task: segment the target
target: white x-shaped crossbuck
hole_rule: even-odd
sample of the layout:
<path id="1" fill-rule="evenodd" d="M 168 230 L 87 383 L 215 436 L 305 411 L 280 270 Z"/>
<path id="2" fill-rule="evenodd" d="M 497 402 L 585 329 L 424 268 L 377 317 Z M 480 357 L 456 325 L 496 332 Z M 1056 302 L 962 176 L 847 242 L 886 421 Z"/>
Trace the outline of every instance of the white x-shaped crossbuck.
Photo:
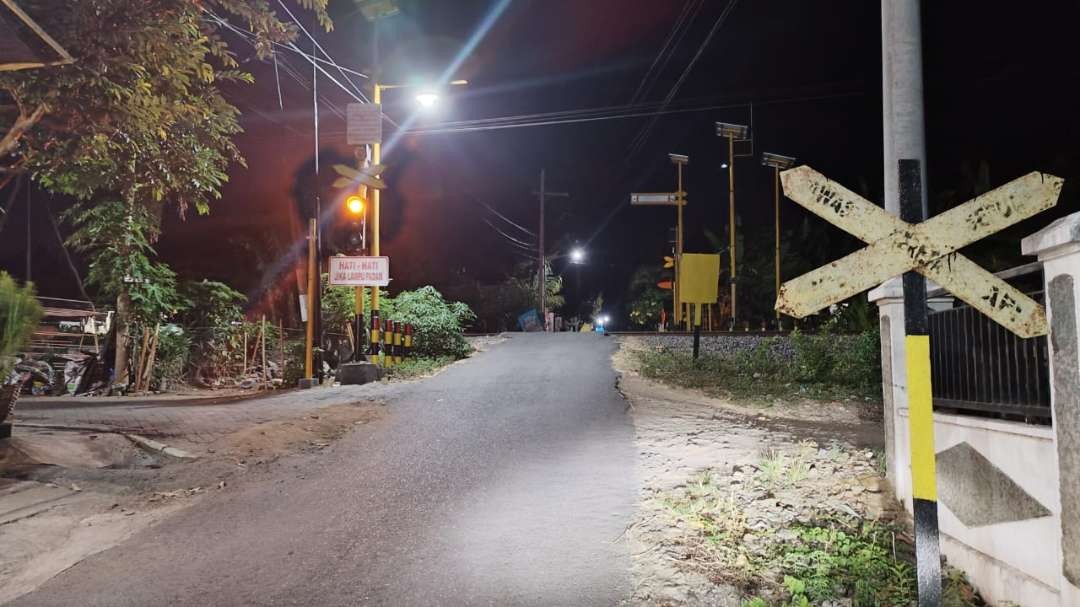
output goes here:
<path id="1" fill-rule="evenodd" d="M 858 294 L 907 271 L 917 271 L 1019 336 L 1028 337 L 1047 334 L 1045 310 L 1038 303 L 957 252 L 963 247 L 1057 204 L 1064 180 L 1055 176 L 1033 172 L 919 224 L 909 224 L 808 167 L 802 166 L 781 173 L 785 195 L 814 213 L 867 243 L 868 247 L 783 284 L 778 295 L 776 310 L 800 318 Z"/>

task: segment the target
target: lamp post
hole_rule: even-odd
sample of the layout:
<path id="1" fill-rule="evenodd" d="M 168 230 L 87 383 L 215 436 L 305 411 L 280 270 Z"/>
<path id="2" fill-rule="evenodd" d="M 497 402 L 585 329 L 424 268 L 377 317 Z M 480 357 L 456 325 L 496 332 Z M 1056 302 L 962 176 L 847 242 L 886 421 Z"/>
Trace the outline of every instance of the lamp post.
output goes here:
<path id="1" fill-rule="evenodd" d="M 689 161 L 688 156 L 669 153 L 669 157 L 672 163 L 676 165 L 677 177 L 676 201 L 677 213 L 677 223 L 675 253 L 675 280 L 673 284 L 674 311 L 674 322 L 676 326 L 681 325 L 683 317 L 682 312 L 682 302 L 679 290 L 679 271 L 684 244 L 683 231 L 683 208 L 685 204 L 686 193 L 683 188 L 683 167 L 687 165 Z"/>
<path id="2" fill-rule="evenodd" d="M 734 143 L 736 139 L 744 141 L 749 138 L 750 130 L 749 126 L 720 122 L 716 122 L 716 136 L 728 138 L 728 160 L 727 167 L 729 174 L 728 186 L 729 194 L 729 243 L 730 273 L 731 321 L 731 329 L 734 330 L 737 316 L 737 298 L 736 279 L 737 275 L 736 252 L 736 226 L 734 176 Z"/>
<path id="3" fill-rule="evenodd" d="M 775 292 L 778 299 L 781 282 L 781 239 L 780 216 L 780 171 L 788 169 L 795 165 L 796 158 L 772 153 L 763 153 L 761 165 L 774 168 L 774 205 L 775 239 L 774 271 L 775 285 Z M 780 322 L 781 314 L 778 309 L 776 313 L 777 329 L 781 328 Z"/>
<path id="4" fill-rule="evenodd" d="M 372 198 L 372 236 L 371 251 L 373 256 L 380 257 L 380 225 L 381 193 L 379 189 L 375 189 Z M 372 103 L 378 106 L 382 104 L 382 91 L 395 89 L 416 88 L 418 85 L 406 84 L 381 84 L 374 82 Z M 429 87 L 421 87 L 421 91 L 415 98 L 422 107 L 429 108 L 435 105 L 439 98 L 437 93 Z M 371 306 L 373 315 L 377 317 L 380 307 L 378 287 L 372 287 Z M 381 165 L 381 142 L 375 142 L 372 147 L 372 165 Z M 362 289 L 357 300 L 357 314 L 362 313 Z M 452 86 L 462 86 L 469 83 L 465 80 L 455 80 L 448 83 Z"/>

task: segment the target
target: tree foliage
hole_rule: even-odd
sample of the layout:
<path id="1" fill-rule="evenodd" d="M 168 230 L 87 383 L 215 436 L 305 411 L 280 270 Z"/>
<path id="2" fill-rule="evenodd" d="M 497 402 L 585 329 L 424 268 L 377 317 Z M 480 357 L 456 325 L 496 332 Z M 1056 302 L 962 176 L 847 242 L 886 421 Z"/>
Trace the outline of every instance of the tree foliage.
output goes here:
<path id="1" fill-rule="evenodd" d="M 672 273 L 657 264 L 649 264 L 637 268 L 632 276 L 627 292 L 628 305 L 628 316 L 632 325 L 637 328 L 648 329 L 653 329 L 659 324 L 661 311 L 671 299 L 671 291 L 660 289 L 656 284 Z"/>
<path id="2" fill-rule="evenodd" d="M 118 201 L 108 201 L 97 205 L 79 209 L 71 213 L 74 230 L 68 241 L 76 250 L 91 253 L 91 261 L 85 283 L 97 288 L 103 299 L 111 299 L 126 291 L 130 295 L 133 315 L 137 321 L 155 324 L 162 318 L 187 307 L 187 302 L 178 293 L 175 273 L 166 265 L 152 260 L 154 253 L 150 243 L 157 233 L 156 219 L 147 207 L 139 205 L 127 205 Z"/>
<path id="3" fill-rule="evenodd" d="M 291 40 L 296 28 L 277 19 L 267 0 L 77 0 L 24 0 L 23 7 L 72 54 L 76 61 L 68 65 L 0 74 L 0 92 L 15 106 L 18 115 L 0 144 L 0 157 L 15 159 L 8 170 L 28 170 L 45 190 L 87 200 L 105 192 L 128 204 L 172 202 L 181 213 L 191 206 L 204 213 L 226 179 L 227 164 L 242 160 L 231 138 L 240 131 L 237 109 L 224 98 L 218 86 L 225 81 L 251 81 L 251 75 L 237 69 L 237 62 L 208 15 L 215 10 L 242 18 L 255 34 L 257 52 L 265 56 L 273 43 Z M 327 26 L 326 0 L 302 0 Z"/>
<path id="4" fill-rule="evenodd" d="M 0 272 L 0 384 L 6 379 L 14 362 L 12 357 L 26 344 L 42 316 L 42 309 L 35 296 L 33 284 L 18 285 L 6 272 Z"/>
<path id="5" fill-rule="evenodd" d="M 471 350 L 463 335 L 463 330 L 468 327 L 476 320 L 476 316 L 466 303 L 448 300 L 433 286 L 426 286 L 410 291 L 403 291 L 393 298 L 385 291 L 381 291 L 380 302 L 380 319 L 412 324 L 414 328 L 414 352 L 421 356 L 451 356 L 457 358 L 465 357 Z M 324 293 L 322 299 L 323 322 L 328 330 L 337 330 L 353 321 L 355 311 L 355 290 L 351 288 L 326 288 L 326 275 L 324 275 Z M 365 290 L 365 310 L 371 310 L 369 290 Z"/>

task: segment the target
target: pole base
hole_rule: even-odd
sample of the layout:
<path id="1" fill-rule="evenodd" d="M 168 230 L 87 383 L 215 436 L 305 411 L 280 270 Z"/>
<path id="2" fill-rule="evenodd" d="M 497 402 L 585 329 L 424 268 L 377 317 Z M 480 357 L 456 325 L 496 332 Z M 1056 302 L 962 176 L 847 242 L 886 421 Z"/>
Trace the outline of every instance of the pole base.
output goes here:
<path id="1" fill-rule="evenodd" d="M 376 365 L 370 362 L 351 362 L 340 365 L 337 372 L 337 379 L 343 385 L 360 385 L 377 381 L 383 376 L 383 371 Z"/>
<path id="2" fill-rule="evenodd" d="M 320 380 L 316 377 L 311 378 L 303 378 L 299 379 L 298 383 L 298 387 L 302 389 L 308 389 L 316 387 L 320 385 Z"/>
<path id="3" fill-rule="evenodd" d="M 10 423 L 0 423 L 0 439 L 6 439 L 12 437 L 12 431 L 13 425 Z"/>

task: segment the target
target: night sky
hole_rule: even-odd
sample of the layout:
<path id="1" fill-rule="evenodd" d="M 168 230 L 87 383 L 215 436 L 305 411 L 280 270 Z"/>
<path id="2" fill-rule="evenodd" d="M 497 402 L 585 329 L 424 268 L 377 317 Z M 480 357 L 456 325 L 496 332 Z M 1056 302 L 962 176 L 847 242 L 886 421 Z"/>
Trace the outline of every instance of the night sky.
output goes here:
<path id="1" fill-rule="evenodd" d="M 481 202 L 535 231 L 539 172 L 546 168 L 549 189 L 572 194 L 549 202 L 547 248 L 563 252 L 575 241 L 587 247 L 590 261 L 566 285 L 571 306 L 602 291 L 615 315 L 632 271 L 641 263 L 660 263 L 674 209 L 629 208 L 629 192 L 674 190 L 674 170 L 667 153 L 689 154 L 686 251 L 710 251 L 704 230 L 726 235 L 726 143 L 714 134 L 714 121 L 753 123 L 753 156 L 736 159 L 736 196 L 742 232 L 748 240 L 772 239 L 772 171 L 759 164 L 762 151 L 790 155 L 879 202 L 882 197 L 880 3 L 868 0 L 742 1 L 733 8 L 668 108 L 695 110 L 661 115 L 637 150 L 631 144 L 651 121 L 648 117 L 497 130 L 406 136 L 387 155 L 389 191 L 384 196 L 383 252 L 391 256 L 395 290 L 429 283 L 447 291 L 469 281 L 498 282 L 523 258 L 482 220 L 498 221 Z M 984 165 L 994 186 L 1036 169 L 1074 180 L 1080 173 L 1075 25 L 1080 22 L 1080 2 L 924 2 L 924 55 L 931 214 L 967 199 L 973 175 Z M 615 106 L 663 100 L 727 5 L 721 0 L 648 2 L 624 0 L 515 0 L 452 77 L 469 79 L 469 87 L 453 90 L 437 115 L 418 117 L 414 129 L 445 122 Z M 272 62 L 247 61 L 259 82 L 230 92 L 244 113 L 240 144 L 249 168 L 233 167 L 232 180 L 208 217 L 167 218 L 158 251 L 184 277 L 221 279 L 252 296 L 253 306 L 281 314 L 293 306 L 295 282 L 290 255 L 313 208 L 317 182 L 323 207 L 340 204 L 329 165 L 350 159 L 340 115 L 351 97 L 320 75 L 320 180 L 314 177 L 311 66 L 304 58 L 284 52 L 280 57 L 281 110 Z M 496 3 L 490 0 L 402 1 L 402 13 L 379 25 L 382 81 L 408 81 L 442 73 Z M 370 74 L 373 63 L 372 27 L 348 0 L 332 1 L 335 31 L 315 35 L 339 64 Z M 47 221 L 41 212 L 31 219 L 33 274 L 43 295 L 76 295 Z M 26 218 L 21 205 L 13 214 L 0 245 L 0 265 L 20 277 L 25 276 Z M 688 3 L 692 20 L 663 69 L 642 88 L 642 80 Z M 1069 181 L 1057 209 L 1020 225 L 1011 235 L 1022 236 L 1080 207 L 1075 181 Z M 415 111 L 409 93 L 390 91 L 385 98 L 387 114 L 400 124 Z M 788 200 L 782 207 L 785 230 L 803 224 L 807 216 Z M 832 228 L 821 231 L 838 257 L 854 243 Z M 251 47 L 234 37 L 240 57 L 252 57 Z M 1017 243 L 1015 258 L 994 261 L 1007 266 L 1022 262 Z M 351 77 L 369 95 L 369 82 Z"/>

